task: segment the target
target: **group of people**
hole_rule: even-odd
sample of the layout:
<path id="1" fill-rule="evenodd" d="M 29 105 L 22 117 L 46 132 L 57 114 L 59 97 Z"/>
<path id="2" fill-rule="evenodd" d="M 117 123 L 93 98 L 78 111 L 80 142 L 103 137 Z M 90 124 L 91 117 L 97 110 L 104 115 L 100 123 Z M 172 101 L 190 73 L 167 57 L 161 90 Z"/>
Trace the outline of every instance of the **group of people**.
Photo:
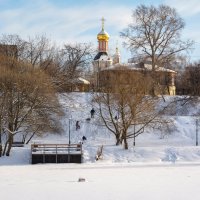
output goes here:
<path id="1" fill-rule="evenodd" d="M 80 126 L 79 121 L 76 121 L 76 131 L 80 129 Z M 82 145 L 84 141 L 87 140 L 86 136 L 83 136 L 82 139 L 82 143 L 81 141 Z"/>
<path id="2" fill-rule="evenodd" d="M 79 121 L 76 121 L 76 131 L 77 131 L 81 128 L 80 125 Z M 93 107 L 90 112 L 91 116 L 91 118 L 94 118 L 95 111 Z M 87 140 L 86 136 L 83 136 L 82 138 L 82 142 L 86 140 Z"/>
<path id="3" fill-rule="evenodd" d="M 93 107 L 90 112 L 91 116 L 91 118 L 94 118 L 95 111 Z M 76 121 L 76 131 L 80 129 L 80 125 L 79 121 Z"/>

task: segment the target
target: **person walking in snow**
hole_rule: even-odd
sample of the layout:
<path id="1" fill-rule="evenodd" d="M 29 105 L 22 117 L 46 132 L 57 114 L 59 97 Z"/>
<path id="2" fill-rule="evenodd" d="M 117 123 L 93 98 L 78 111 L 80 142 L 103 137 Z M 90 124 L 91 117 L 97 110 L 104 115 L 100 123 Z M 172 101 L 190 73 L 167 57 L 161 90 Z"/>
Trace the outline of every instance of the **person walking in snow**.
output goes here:
<path id="1" fill-rule="evenodd" d="M 95 111 L 93 107 L 91 111 L 90 110 L 91 116 L 91 118 L 94 118 L 94 115 Z"/>
<path id="2" fill-rule="evenodd" d="M 83 136 L 82 138 L 82 142 L 86 141 L 87 140 L 86 136 Z"/>
<path id="3" fill-rule="evenodd" d="M 76 132 L 79 128 L 80 129 L 79 121 L 76 121 Z"/>

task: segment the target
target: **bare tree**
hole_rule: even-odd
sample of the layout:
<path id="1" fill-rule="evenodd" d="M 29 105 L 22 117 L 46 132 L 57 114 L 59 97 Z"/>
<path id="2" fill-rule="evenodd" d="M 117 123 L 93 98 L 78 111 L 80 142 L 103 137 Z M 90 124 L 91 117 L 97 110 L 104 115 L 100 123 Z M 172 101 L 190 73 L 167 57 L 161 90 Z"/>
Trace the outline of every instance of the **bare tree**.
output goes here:
<path id="1" fill-rule="evenodd" d="M 142 56 L 142 58 L 150 58 L 152 65 L 152 71 L 154 72 L 156 69 L 159 66 L 169 62 L 169 60 L 173 59 L 175 55 L 183 51 L 187 50 L 192 47 L 193 42 L 189 40 L 185 41 L 181 40 L 181 33 L 185 25 L 183 19 L 177 14 L 176 10 L 170 7 L 165 5 L 161 5 L 157 7 L 151 6 L 139 5 L 133 12 L 132 18 L 133 22 L 121 33 L 121 37 L 126 39 L 125 46 L 138 56 Z M 152 73 L 152 76 L 155 82 L 154 73 Z"/>
<path id="2" fill-rule="evenodd" d="M 128 150 L 128 139 L 133 138 L 135 143 L 135 138 L 144 132 L 144 129 L 148 126 L 155 126 L 161 123 L 166 125 L 167 120 L 162 119 L 160 116 L 164 108 L 160 109 L 157 109 L 156 106 L 160 98 L 153 98 L 152 96 L 146 95 L 151 88 L 151 78 L 141 73 L 136 74 L 132 74 L 126 70 L 124 73 L 124 77 L 120 76 L 116 76 L 116 78 L 111 80 L 112 84 L 109 84 L 109 87 L 105 87 L 103 91 L 99 93 L 94 94 L 94 101 L 97 106 L 96 110 L 97 110 L 101 120 L 110 132 L 115 135 L 116 139 L 116 146 L 123 142 L 124 144 L 124 148 Z M 126 79 L 122 82 L 122 77 Z M 149 88 L 146 88 L 148 84 Z"/>
<path id="3" fill-rule="evenodd" d="M 27 129 L 34 131 L 36 126 L 38 129 L 42 129 L 42 127 L 51 127 L 56 119 L 51 119 L 51 114 L 54 113 L 55 114 L 59 112 L 59 108 L 57 100 L 51 83 L 48 76 L 40 70 L 34 68 L 28 64 L 20 61 L 17 61 L 14 67 L 15 68 L 1 65 L 0 70 L 0 99 L 2 111 L 4 115 L 1 122 L 1 127 L 3 126 L 6 131 L 7 135 L 7 139 L 4 146 L 3 155 L 6 153 L 7 156 L 9 156 L 13 141 L 14 134 L 15 135 L 23 132 Z"/>
<path id="4" fill-rule="evenodd" d="M 42 35 L 37 35 L 34 37 L 29 37 L 28 40 L 25 41 L 25 46 L 23 50 L 23 51 L 20 52 L 20 59 L 22 60 L 26 60 L 26 62 L 28 62 L 34 67 L 38 67 L 44 70 L 52 63 L 56 49 L 55 44 L 53 45 L 49 39 L 46 36 Z"/>
<path id="5" fill-rule="evenodd" d="M 83 76 L 81 77 L 85 77 L 86 72 L 90 69 L 91 60 L 93 57 L 93 48 L 91 44 L 84 44 L 78 43 L 74 45 L 70 44 L 64 45 L 64 47 L 65 48 L 59 49 L 54 48 L 54 49 L 50 51 L 52 55 L 41 64 L 41 69 L 42 69 L 50 76 L 55 87 L 58 91 L 72 91 L 73 88 L 77 81 L 78 77 Z"/>
<path id="6" fill-rule="evenodd" d="M 5 110 L 5 99 L 6 99 L 5 95 L 1 94 L 0 97 L 0 156 L 1 158 L 3 149 L 2 144 L 2 136 L 4 132 L 3 129 L 5 121 L 4 122 Z"/>
<path id="7" fill-rule="evenodd" d="M 11 66 L 11 62 L 13 62 L 13 67 L 15 64 L 16 60 L 27 63 L 31 65 L 35 68 L 39 68 L 44 71 L 51 75 L 52 75 L 56 76 L 59 70 L 60 64 L 58 68 L 58 56 L 60 51 L 46 36 L 42 35 L 37 35 L 33 37 L 30 37 L 26 40 L 21 38 L 17 35 L 2 35 L 0 39 L 0 56 L 7 56 L 6 58 L 6 63 L 4 61 L 4 64 Z M 1 59 L 1 64 L 2 62 L 2 57 Z M 49 73 L 51 70 L 51 74 Z"/>
<path id="8" fill-rule="evenodd" d="M 73 86 L 78 77 L 80 77 L 87 68 L 91 65 L 91 61 L 93 57 L 93 53 L 94 51 L 92 45 L 90 44 L 82 43 L 84 44 L 78 43 L 74 45 L 68 44 L 64 45 L 64 47 L 61 52 L 60 67 L 60 74 L 61 72 L 63 78 L 70 88 Z"/>

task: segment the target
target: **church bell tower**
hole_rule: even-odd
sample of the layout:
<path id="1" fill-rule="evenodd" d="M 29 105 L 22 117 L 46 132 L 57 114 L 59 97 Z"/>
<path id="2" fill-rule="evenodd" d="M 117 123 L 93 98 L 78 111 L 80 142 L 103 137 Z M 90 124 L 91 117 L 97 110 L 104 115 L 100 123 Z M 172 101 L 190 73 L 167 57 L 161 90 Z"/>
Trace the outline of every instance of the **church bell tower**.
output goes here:
<path id="1" fill-rule="evenodd" d="M 105 30 L 104 25 L 105 27 L 105 19 L 103 18 L 100 20 L 102 21 L 102 25 L 101 30 L 98 34 L 97 36 L 98 44 L 98 52 L 94 59 L 95 62 L 97 60 L 102 61 L 109 61 L 110 59 L 108 55 L 108 44 L 110 36 L 109 35 Z"/>
<path id="2" fill-rule="evenodd" d="M 92 61 L 94 71 L 96 75 L 96 79 L 95 86 L 99 89 L 101 86 L 101 74 L 102 70 L 103 70 L 111 66 L 112 64 L 112 60 L 110 56 L 109 58 L 108 51 L 108 42 L 110 37 L 108 33 L 106 32 L 104 27 L 105 19 L 103 18 L 100 20 L 102 21 L 102 25 L 101 30 L 98 34 L 97 36 L 98 44 L 98 50 L 97 54 L 94 58 L 93 63 Z"/>
<path id="3" fill-rule="evenodd" d="M 108 33 L 104 30 L 104 26 L 105 20 L 106 19 L 102 18 L 102 29 L 97 36 L 99 46 L 98 44 L 98 51 L 101 52 L 106 52 L 107 54 L 108 50 L 108 45 L 109 37 Z"/>

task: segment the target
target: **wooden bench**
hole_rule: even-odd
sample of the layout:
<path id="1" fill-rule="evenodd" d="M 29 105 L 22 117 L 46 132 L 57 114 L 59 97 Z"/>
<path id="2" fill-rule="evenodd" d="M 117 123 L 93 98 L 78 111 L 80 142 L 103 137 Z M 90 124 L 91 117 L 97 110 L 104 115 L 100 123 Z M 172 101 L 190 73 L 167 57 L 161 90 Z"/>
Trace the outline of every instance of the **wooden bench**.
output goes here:
<path id="1" fill-rule="evenodd" d="M 14 142 L 12 143 L 12 147 L 24 147 L 24 143 L 19 141 Z"/>

